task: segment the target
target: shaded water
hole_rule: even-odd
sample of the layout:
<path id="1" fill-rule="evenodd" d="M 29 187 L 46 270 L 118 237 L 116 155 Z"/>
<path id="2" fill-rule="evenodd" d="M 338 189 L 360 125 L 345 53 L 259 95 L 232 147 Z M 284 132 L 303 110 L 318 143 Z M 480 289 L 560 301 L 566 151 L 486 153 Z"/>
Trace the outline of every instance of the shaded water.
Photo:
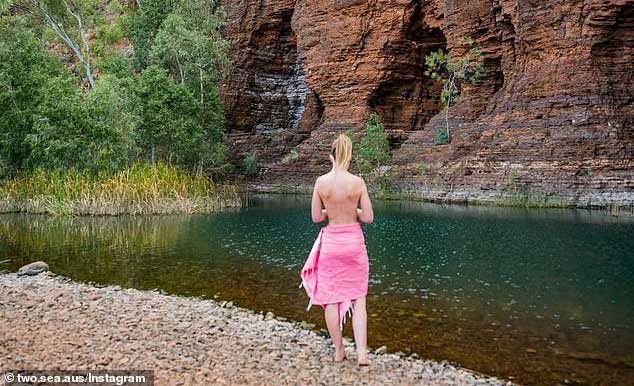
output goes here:
<path id="1" fill-rule="evenodd" d="M 413 202 L 375 202 L 376 223 L 363 226 L 370 259 L 370 286 L 368 298 L 369 342 L 374 348 L 385 344 L 390 351 L 416 352 L 423 358 L 445 359 L 476 370 L 530 384 L 633 384 L 634 372 L 634 221 L 595 212 L 564 210 L 530 210 L 506 208 L 445 206 Z M 307 297 L 299 287 L 299 272 L 321 226 L 310 223 L 309 196 L 259 196 L 251 199 L 250 207 L 211 215 L 97 218 L 56 218 L 13 214 L 0 216 L 0 261 L 12 259 L 0 265 L 0 269 L 16 270 L 22 265 L 39 259 L 49 262 L 52 271 L 73 279 L 147 289 L 160 288 L 171 293 L 233 300 L 238 305 L 324 326 L 319 306 L 306 313 Z M 351 324 L 347 321 L 346 334 L 351 336 Z"/>

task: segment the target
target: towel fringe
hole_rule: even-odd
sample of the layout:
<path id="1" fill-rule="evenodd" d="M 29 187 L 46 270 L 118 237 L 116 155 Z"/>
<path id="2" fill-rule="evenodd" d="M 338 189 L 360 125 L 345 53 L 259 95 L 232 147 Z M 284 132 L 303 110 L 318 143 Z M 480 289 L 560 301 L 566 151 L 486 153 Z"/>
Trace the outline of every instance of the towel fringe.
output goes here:
<path id="1" fill-rule="evenodd" d="M 340 322 L 340 330 L 343 331 L 343 326 L 345 323 L 347 315 L 348 316 L 352 317 L 353 313 L 354 305 L 355 304 L 351 302 L 350 306 L 344 313 L 343 317 Z"/>

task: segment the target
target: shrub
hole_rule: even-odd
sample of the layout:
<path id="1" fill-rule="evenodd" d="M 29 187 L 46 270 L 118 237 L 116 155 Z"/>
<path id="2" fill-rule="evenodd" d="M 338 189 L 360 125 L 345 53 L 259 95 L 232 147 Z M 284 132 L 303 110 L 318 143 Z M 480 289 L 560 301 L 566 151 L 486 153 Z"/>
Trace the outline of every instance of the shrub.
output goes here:
<path id="1" fill-rule="evenodd" d="M 196 163 L 196 153 L 204 137 L 204 132 L 196 122 L 197 106 L 196 100 L 193 94 L 188 88 L 174 82 L 163 69 L 157 66 L 150 66 L 141 72 L 137 85 L 137 95 L 141 103 L 141 122 L 139 126 L 137 142 L 142 151 L 142 158 L 148 160 L 153 163 L 160 159 L 178 164 L 191 166 Z"/>
<path id="2" fill-rule="evenodd" d="M 416 164 L 416 169 L 417 173 L 423 175 L 428 173 L 431 169 L 431 165 L 427 163 L 423 162 L 421 162 Z"/>
<path id="3" fill-rule="evenodd" d="M 283 157 L 282 162 L 283 163 L 289 163 L 293 161 L 295 161 L 299 159 L 299 154 L 298 150 L 294 149 L 290 149 L 292 150 L 287 155 Z"/>
<path id="4" fill-rule="evenodd" d="M 119 78 L 129 78 L 133 77 L 132 68 L 130 60 L 119 54 L 112 54 L 106 56 L 99 61 L 98 64 L 102 72 L 102 73 L 109 74 L 113 75 Z"/>
<path id="5" fill-rule="evenodd" d="M 62 94 L 74 93 L 74 89 L 69 83 L 71 79 L 70 73 L 65 69 L 60 60 L 47 52 L 42 46 L 31 31 L 27 29 L 26 21 L 18 17 L 10 19 L 4 18 L 0 24 L 0 89 L 0 157 L 7 171 L 13 171 L 26 167 L 31 147 L 25 141 L 28 136 L 34 133 L 34 125 L 41 117 L 40 105 L 52 95 L 43 92 L 57 80 L 62 82 L 66 88 Z"/>
<path id="6" fill-rule="evenodd" d="M 442 128 L 438 127 L 435 131 L 434 145 L 443 145 L 448 143 L 449 141 L 449 137 L 447 132 Z"/>
<path id="7" fill-rule="evenodd" d="M 208 172 L 228 170 L 224 120 L 219 85 L 227 59 L 227 42 L 219 35 L 224 13 L 215 0 L 186 0 L 180 3 L 169 0 L 145 0 L 130 24 L 128 8 L 114 0 L 95 7 L 90 3 L 81 4 L 82 17 L 91 29 L 90 49 L 100 70 L 96 81 L 89 70 L 90 89 L 84 89 L 78 80 L 60 60 L 45 49 L 46 36 L 58 42 L 64 32 L 56 28 L 56 22 L 34 8 L 29 19 L 8 13 L 0 19 L 0 156 L 0 177 L 23 170 L 72 168 L 94 171 L 119 169 L 135 161 L 162 160 L 187 169 Z M 141 71 L 132 71 L 132 61 L 120 54 L 114 45 L 130 30 L 135 48 L 135 59 Z M 180 61 L 191 76 L 186 79 L 173 77 L 173 63 L 169 61 L 171 49 L 183 48 L 182 55 L 171 59 Z M 52 5 L 44 10 L 75 24 L 66 3 L 59 9 Z M 149 65 L 150 53 L 156 51 L 156 65 Z M 71 35 L 76 36 L 81 28 L 73 25 Z M 177 23 L 171 26 L 165 22 L 168 16 Z M 111 18 L 113 13 L 118 14 L 113 24 Z M 2 4 L 0 13 L 9 10 Z M 88 51 L 87 43 L 81 49 Z"/>
<path id="8" fill-rule="evenodd" d="M 429 53 L 425 58 L 426 69 L 425 74 L 433 79 L 440 80 L 443 85 L 441 93 L 441 101 L 445 108 L 446 141 L 442 143 L 450 142 L 449 112 L 449 107 L 453 105 L 458 99 L 463 83 L 476 83 L 480 81 L 484 69 L 482 63 L 480 62 L 481 52 L 474 44 L 472 38 L 466 38 L 463 44 L 469 47 L 468 53 L 454 62 L 450 61 L 448 53 L 441 50 Z"/>
<path id="9" fill-rule="evenodd" d="M 130 36 L 134 47 L 135 59 L 135 66 L 140 69 L 145 68 L 149 63 L 149 55 L 154 38 L 164 20 L 173 9 L 173 0 L 144 0 L 142 6 L 132 18 L 130 22 Z"/>
<path id="10" fill-rule="evenodd" d="M 246 153 L 243 160 L 242 166 L 244 173 L 248 174 L 249 175 L 254 175 L 258 173 L 259 171 L 259 167 L 255 156 L 255 152 L 253 153 Z"/>
<path id="11" fill-rule="evenodd" d="M 369 118 L 366 127 L 366 131 L 364 137 L 359 141 L 355 141 L 357 145 L 355 161 L 360 172 L 364 174 L 369 174 L 373 172 L 381 173 L 380 168 L 384 162 L 390 159 L 390 150 L 388 137 L 383 125 L 381 124 L 379 114 L 373 113 Z"/>

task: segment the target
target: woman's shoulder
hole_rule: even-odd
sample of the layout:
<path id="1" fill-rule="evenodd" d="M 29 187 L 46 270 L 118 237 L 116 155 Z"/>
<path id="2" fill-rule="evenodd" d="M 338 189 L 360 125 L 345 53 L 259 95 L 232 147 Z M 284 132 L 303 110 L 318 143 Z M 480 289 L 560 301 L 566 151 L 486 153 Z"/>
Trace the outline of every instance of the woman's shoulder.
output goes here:
<path id="1" fill-rule="evenodd" d="M 351 173 L 352 178 L 356 183 L 361 184 L 365 184 L 365 182 L 363 178 L 362 177 Z"/>
<path id="2" fill-rule="evenodd" d="M 317 183 L 326 183 L 331 180 L 334 174 L 332 172 L 328 172 L 317 177 L 315 181 Z M 360 185 L 364 185 L 365 183 L 364 179 L 362 177 L 352 173 L 348 172 L 348 178 L 355 183 Z"/>
<path id="3" fill-rule="evenodd" d="M 316 178 L 315 182 L 322 182 L 328 179 L 331 172 L 320 175 Z"/>

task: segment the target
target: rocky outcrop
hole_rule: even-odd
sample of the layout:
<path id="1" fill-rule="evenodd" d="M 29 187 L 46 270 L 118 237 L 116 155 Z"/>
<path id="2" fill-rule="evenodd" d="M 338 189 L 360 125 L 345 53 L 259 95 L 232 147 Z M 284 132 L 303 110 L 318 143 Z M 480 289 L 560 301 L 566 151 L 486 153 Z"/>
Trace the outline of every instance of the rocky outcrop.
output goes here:
<path id="1" fill-rule="evenodd" d="M 379 112 L 389 132 L 392 148 L 391 174 L 397 188 L 412 195 L 453 200 L 493 200 L 504 194 L 542 194 L 580 205 L 634 205 L 634 110 L 633 99 L 634 3 L 630 1 L 506 1 L 327 0 L 318 2 L 281 0 L 225 1 L 229 16 L 226 33 L 232 41 L 233 71 L 225 86 L 224 95 L 234 159 L 254 150 L 264 169 L 256 183 L 262 185 L 310 186 L 316 175 L 328 171 L 327 151 L 333 135 L 344 129 L 361 130 L 370 112 Z M 444 110 L 439 101 L 440 85 L 424 75 L 424 57 L 433 50 L 446 49 L 453 59 L 465 54 L 464 38 L 470 37 L 481 50 L 485 73 L 482 83 L 465 87 L 458 103 L 449 110 L 452 143 L 434 146 L 435 129 L 444 125 Z M 281 160 L 293 147 L 299 151 L 299 159 L 287 163 Z"/>
<path id="2" fill-rule="evenodd" d="M 260 162 L 276 162 L 282 153 L 305 140 L 319 124 L 321 116 L 321 102 L 308 86 L 302 61 L 297 48 L 297 37 L 291 25 L 294 1 L 237 1 L 226 4 L 229 19 L 225 33 L 232 45 L 232 69 L 223 90 L 228 132 L 231 139 L 233 158 L 239 158 L 246 152 L 255 153 Z"/>

